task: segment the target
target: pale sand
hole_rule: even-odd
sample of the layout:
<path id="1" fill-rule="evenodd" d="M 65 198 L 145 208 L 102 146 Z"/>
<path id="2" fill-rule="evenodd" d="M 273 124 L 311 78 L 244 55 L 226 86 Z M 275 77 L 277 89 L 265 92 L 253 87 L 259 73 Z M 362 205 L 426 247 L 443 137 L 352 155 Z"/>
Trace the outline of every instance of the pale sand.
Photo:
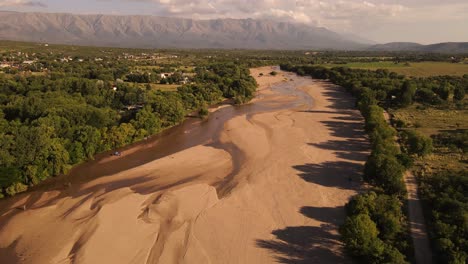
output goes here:
<path id="1" fill-rule="evenodd" d="M 0 263 L 275 263 L 331 263 L 348 262 L 343 253 L 337 230 L 344 217 L 343 206 L 360 187 L 358 178 L 368 151 L 368 144 L 362 128 L 363 120 L 357 111 L 352 109 L 354 101 L 339 88 L 324 82 L 310 81 L 310 85 L 301 88 L 314 98 L 314 108 L 293 109 L 257 114 L 252 117 L 238 116 L 227 122 L 221 137 L 223 142 L 234 143 L 246 157 L 237 176 L 221 187 L 219 183 L 232 169 L 232 159 L 227 151 L 207 146 L 196 146 L 126 171 L 93 180 L 60 197 L 58 191 L 20 195 L 0 205 Z M 284 73 L 274 77 L 269 75 L 270 67 L 251 70 L 260 85 L 258 98 L 273 93 L 268 87 L 285 79 Z M 14 209 L 26 203 L 28 207 L 25 211 Z M 257 77 L 261 71 L 265 76 Z"/>

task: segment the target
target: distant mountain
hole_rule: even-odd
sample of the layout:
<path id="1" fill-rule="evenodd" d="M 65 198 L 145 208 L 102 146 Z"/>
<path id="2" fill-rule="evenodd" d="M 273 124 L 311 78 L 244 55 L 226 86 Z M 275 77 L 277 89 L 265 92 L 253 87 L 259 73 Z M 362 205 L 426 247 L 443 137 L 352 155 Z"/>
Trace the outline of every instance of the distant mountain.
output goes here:
<path id="1" fill-rule="evenodd" d="M 432 52 L 449 53 L 468 53 L 468 42 L 448 42 L 444 43 L 440 43 L 436 44 L 428 45 L 424 47 L 424 51 Z"/>
<path id="2" fill-rule="evenodd" d="M 393 42 L 391 43 L 381 44 L 377 44 L 372 46 L 368 48 L 368 50 L 375 51 L 415 51 L 425 46 L 417 43 L 407 42 Z"/>
<path id="3" fill-rule="evenodd" d="M 368 50 L 373 51 L 409 51 L 422 52 L 445 53 L 468 53 L 468 42 L 451 42 L 432 44 L 428 45 L 424 45 L 416 43 L 406 42 L 392 42 L 394 43 L 380 44 L 374 45 L 368 48 Z"/>
<path id="4" fill-rule="evenodd" d="M 345 50 L 364 49 L 372 43 L 366 43 L 355 38 L 351 39 L 324 28 L 283 22 L 276 22 L 268 20 L 236 19 L 199 20 L 150 16 L 85 15 L 46 13 L 25 13 L 4 11 L 0 13 L 0 39 L 9 40 L 85 45 L 152 48 L 228 48 L 251 49 L 336 49 Z"/>

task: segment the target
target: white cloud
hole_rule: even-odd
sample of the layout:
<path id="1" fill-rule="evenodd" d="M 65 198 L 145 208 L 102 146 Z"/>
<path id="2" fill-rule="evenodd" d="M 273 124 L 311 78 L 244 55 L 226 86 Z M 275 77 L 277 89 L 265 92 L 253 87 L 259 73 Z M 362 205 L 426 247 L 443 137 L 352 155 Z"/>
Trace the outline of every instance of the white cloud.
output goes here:
<path id="1" fill-rule="evenodd" d="M 421 28 L 439 28 L 443 26 L 459 39 L 468 36 L 468 29 L 463 29 L 460 25 L 455 29 L 450 29 L 455 25 L 468 24 L 468 4 L 467 0 L 328 0 L 121 0 L 128 1 L 153 2 L 154 15 L 173 16 L 200 19 L 227 18 L 259 18 L 302 23 L 313 25 L 322 26 L 338 32 L 347 33 L 352 33 L 380 41 L 391 39 L 421 39 L 421 41 L 432 41 L 440 38 L 419 34 Z M 393 34 L 386 34 L 386 29 L 392 29 Z"/>
<path id="2" fill-rule="evenodd" d="M 43 8 L 47 7 L 47 5 L 39 1 L 35 1 L 19 0 L 1 0 L 0 3 L 0 8 L 5 7 L 18 7 L 22 6 L 39 7 L 43 7 Z"/>
<path id="3" fill-rule="evenodd" d="M 139 0 L 126 0 L 129 1 L 140 1 L 153 2 L 155 6 L 156 14 L 166 16 L 176 16 L 201 19 L 222 18 L 263 18 L 324 26 L 339 31 L 352 31 L 358 29 L 367 28 L 376 26 L 376 22 L 397 16 L 408 8 L 401 4 L 381 3 L 370 0 L 366 1 L 358 0 L 333 0 L 329 1 L 313 0 L 259 0 L 255 1 L 249 0 Z"/>

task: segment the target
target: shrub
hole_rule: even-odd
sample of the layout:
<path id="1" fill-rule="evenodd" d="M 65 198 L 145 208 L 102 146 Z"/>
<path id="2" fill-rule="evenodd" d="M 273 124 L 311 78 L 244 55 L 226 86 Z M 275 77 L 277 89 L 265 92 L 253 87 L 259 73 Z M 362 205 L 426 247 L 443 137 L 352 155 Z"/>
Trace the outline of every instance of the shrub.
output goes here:
<path id="1" fill-rule="evenodd" d="M 414 131 L 407 130 L 409 131 L 404 131 L 402 134 L 402 139 L 404 142 L 410 154 L 414 154 L 420 156 L 425 156 L 431 153 L 432 153 L 433 148 L 432 139 Z"/>
<path id="2" fill-rule="evenodd" d="M 454 100 L 458 101 L 462 101 L 464 99 L 465 95 L 465 93 L 466 93 L 464 88 L 462 87 L 456 87 L 454 90 Z"/>
<path id="3" fill-rule="evenodd" d="M 206 106 L 205 106 L 201 108 L 198 113 L 199 115 L 199 117 L 203 118 L 207 116 L 209 113 L 209 112 Z"/>
<path id="4" fill-rule="evenodd" d="M 18 182 L 15 183 L 5 189 L 6 194 L 10 196 L 12 196 L 18 193 L 19 193 L 23 192 L 27 190 L 27 186 L 22 183 Z"/>

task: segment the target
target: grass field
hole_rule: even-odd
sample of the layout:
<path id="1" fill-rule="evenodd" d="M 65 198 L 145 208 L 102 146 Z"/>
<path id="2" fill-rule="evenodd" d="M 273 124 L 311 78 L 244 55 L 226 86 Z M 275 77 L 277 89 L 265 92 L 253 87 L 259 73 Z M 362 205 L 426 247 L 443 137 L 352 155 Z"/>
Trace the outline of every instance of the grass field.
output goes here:
<path id="1" fill-rule="evenodd" d="M 325 64 L 322 66 L 331 67 L 335 67 L 344 66 L 352 68 L 356 68 L 373 70 L 380 69 L 387 69 L 390 71 L 405 75 L 407 76 L 424 77 L 440 75 L 448 75 L 463 76 L 464 74 L 468 74 L 468 64 L 462 64 L 442 62 L 412 62 L 408 64 L 404 63 L 400 63 L 396 64 L 393 62 L 387 61 L 382 62 L 359 63 L 337 64 Z"/>
<path id="2" fill-rule="evenodd" d="M 392 113 L 395 119 L 403 121 L 407 127 L 416 129 L 425 135 L 430 136 L 439 133 L 444 130 L 468 129 L 468 109 L 461 110 L 447 109 L 441 110 L 431 107 L 426 107 L 415 105 L 403 109 L 399 109 Z"/>
<path id="3" fill-rule="evenodd" d="M 150 71 L 154 69 L 157 70 L 164 68 L 163 66 L 136 66 L 132 68 L 132 70 L 137 71 Z M 193 66 L 178 66 L 180 67 L 175 67 L 175 71 L 180 71 L 186 73 L 194 73 L 195 71 L 195 67 Z"/>
<path id="4" fill-rule="evenodd" d="M 165 91 L 176 91 L 179 86 L 180 88 L 180 85 L 174 84 L 151 84 L 151 86 L 153 89 Z"/>
<path id="5" fill-rule="evenodd" d="M 415 130 L 427 136 L 432 136 L 443 132 L 447 132 L 459 130 L 468 130 L 468 109 L 461 110 L 447 109 L 441 110 L 430 107 L 424 108 L 414 105 L 407 108 L 397 110 L 392 112 L 394 119 L 403 121 L 405 124 L 405 129 L 410 129 Z M 431 171 L 437 171 L 452 170 L 457 171 L 463 169 L 468 169 L 468 157 L 466 153 L 444 147 L 435 147 L 433 154 L 416 162 L 416 168 L 430 168 Z"/>

